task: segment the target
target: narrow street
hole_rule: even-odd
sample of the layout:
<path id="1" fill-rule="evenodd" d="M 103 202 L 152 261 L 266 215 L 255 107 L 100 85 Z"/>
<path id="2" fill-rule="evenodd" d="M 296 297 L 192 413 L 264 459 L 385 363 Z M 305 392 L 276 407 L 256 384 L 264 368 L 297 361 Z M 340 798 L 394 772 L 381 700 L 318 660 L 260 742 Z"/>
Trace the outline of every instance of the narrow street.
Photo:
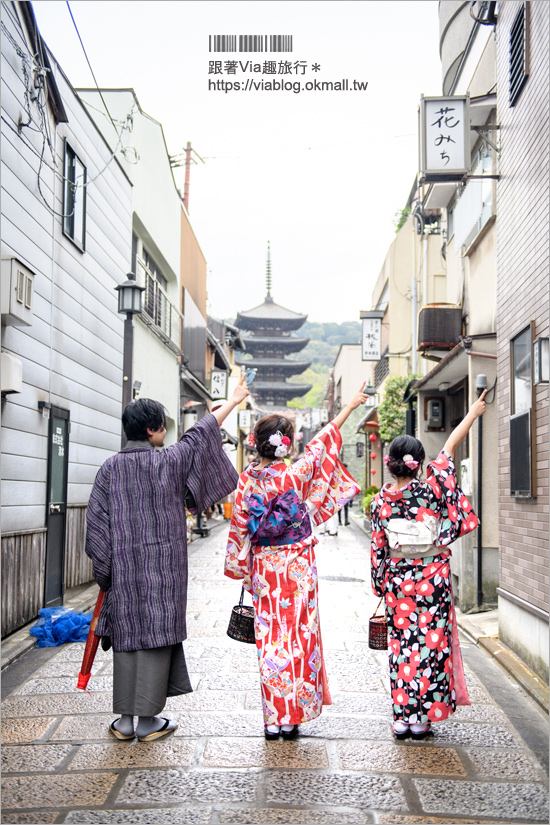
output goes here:
<path id="1" fill-rule="evenodd" d="M 165 713 L 180 723 L 175 735 L 150 744 L 115 741 L 110 734 L 112 654 L 98 650 L 89 695 L 75 690 L 84 645 L 76 644 L 45 650 L 33 649 L 3 672 L 6 695 L 2 703 L 2 823 L 269 823 L 324 823 L 331 825 L 370 823 L 547 823 L 548 801 L 544 757 L 548 719 L 486 652 L 464 639 L 463 653 L 472 706 L 458 709 L 452 720 L 439 725 L 429 740 L 396 742 L 391 732 L 386 653 L 368 650 L 367 626 L 376 604 L 369 582 L 367 538 L 355 523 L 340 527 L 338 537 L 321 536 L 317 549 L 320 607 L 325 653 L 333 703 L 318 720 L 303 726 L 297 741 L 264 741 L 255 648 L 229 639 L 226 634 L 231 608 L 239 599 L 239 585 L 222 576 L 227 525 L 216 528 L 208 538 L 191 544 L 186 656 L 195 693 L 170 699 Z"/>

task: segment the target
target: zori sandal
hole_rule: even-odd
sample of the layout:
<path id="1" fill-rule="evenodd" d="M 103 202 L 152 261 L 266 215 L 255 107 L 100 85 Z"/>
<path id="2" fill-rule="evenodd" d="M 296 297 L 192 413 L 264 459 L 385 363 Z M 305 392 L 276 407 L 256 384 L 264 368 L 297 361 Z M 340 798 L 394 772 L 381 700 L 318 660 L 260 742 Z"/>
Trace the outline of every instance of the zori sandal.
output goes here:
<path id="1" fill-rule="evenodd" d="M 162 728 L 149 734 L 142 737 L 138 737 L 138 741 L 143 742 L 149 742 L 165 736 L 170 733 L 177 729 L 178 725 L 175 721 L 160 717 L 164 719 L 164 724 Z"/>
<path id="2" fill-rule="evenodd" d="M 119 720 L 114 720 L 109 726 L 109 730 L 117 739 L 122 740 L 129 740 L 135 738 L 135 731 L 130 734 L 124 734 L 117 730 L 115 726 L 115 722 Z"/>
<path id="3" fill-rule="evenodd" d="M 427 736 L 430 732 L 432 723 L 428 722 L 423 724 L 411 724 L 410 729 L 411 735 L 413 739 L 422 739 Z"/>

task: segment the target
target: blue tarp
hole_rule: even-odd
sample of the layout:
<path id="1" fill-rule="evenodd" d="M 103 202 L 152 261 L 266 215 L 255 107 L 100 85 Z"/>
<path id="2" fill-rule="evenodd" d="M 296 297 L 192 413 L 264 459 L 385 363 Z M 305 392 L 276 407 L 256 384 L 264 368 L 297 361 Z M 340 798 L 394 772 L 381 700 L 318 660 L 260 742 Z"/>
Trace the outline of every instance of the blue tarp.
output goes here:
<path id="1" fill-rule="evenodd" d="M 85 614 L 81 612 L 77 612 L 61 607 L 45 608 L 39 610 L 40 619 L 31 627 L 29 632 L 37 638 L 36 647 L 57 646 L 67 642 L 86 642 L 93 613 Z"/>

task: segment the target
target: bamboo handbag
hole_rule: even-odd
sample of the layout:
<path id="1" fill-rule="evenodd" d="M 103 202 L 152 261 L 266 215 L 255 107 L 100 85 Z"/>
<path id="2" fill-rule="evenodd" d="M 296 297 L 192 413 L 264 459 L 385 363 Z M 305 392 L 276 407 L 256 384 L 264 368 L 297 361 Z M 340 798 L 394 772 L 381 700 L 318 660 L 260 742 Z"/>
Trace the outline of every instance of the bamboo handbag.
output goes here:
<path id="1" fill-rule="evenodd" d="M 387 636 L 388 630 L 385 612 L 380 615 L 376 615 L 383 598 L 382 596 L 373 615 L 369 621 L 369 625 L 368 644 L 370 649 L 379 650 L 386 650 L 388 646 Z"/>
<path id="2" fill-rule="evenodd" d="M 254 609 L 252 605 L 244 605 L 243 603 L 245 590 L 243 586 L 241 593 L 239 604 L 232 609 L 229 625 L 227 631 L 227 635 L 236 640 L 247 643 L 255 644 L 254 617 Z"/>

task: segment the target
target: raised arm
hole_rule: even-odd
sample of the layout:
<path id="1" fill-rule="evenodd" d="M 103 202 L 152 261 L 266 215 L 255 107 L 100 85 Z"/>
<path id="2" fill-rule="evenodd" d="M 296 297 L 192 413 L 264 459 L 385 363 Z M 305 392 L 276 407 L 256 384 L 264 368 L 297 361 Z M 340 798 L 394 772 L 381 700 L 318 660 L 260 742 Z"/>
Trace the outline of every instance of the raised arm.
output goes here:
<path id="1" fill-rule="evenodd" d="M 360 405 L 365 403 L 367 399 L 367 395 L 361 391 L 364 385 L 364 384 L 362 384 L 360 389 L 352 400 L 334 419 L 332 423 L 340 429 L 347 419 L 353 410 L 357 409 Z"/>
<path id="2" fill-rule="evenodd" d="M 466 436 L 476 419 L 485 413 L 486 408 L 486 404 L 484 400 L 487 390 L 484 390 L 480 397 L 471 406 L 466 416 L 450 434 L 445 444 L 443 449 L 454 458 L 454 452 Z"/>
<path id="3" fill-rule="evenodd" d="M 245 376 L 243 375 L 236 386 L 232 396 L 225 404 L 212 413 L 216 419 L 220 427 L 231 411 L 236 407 L 250 394 L 245 384 Z"/>

